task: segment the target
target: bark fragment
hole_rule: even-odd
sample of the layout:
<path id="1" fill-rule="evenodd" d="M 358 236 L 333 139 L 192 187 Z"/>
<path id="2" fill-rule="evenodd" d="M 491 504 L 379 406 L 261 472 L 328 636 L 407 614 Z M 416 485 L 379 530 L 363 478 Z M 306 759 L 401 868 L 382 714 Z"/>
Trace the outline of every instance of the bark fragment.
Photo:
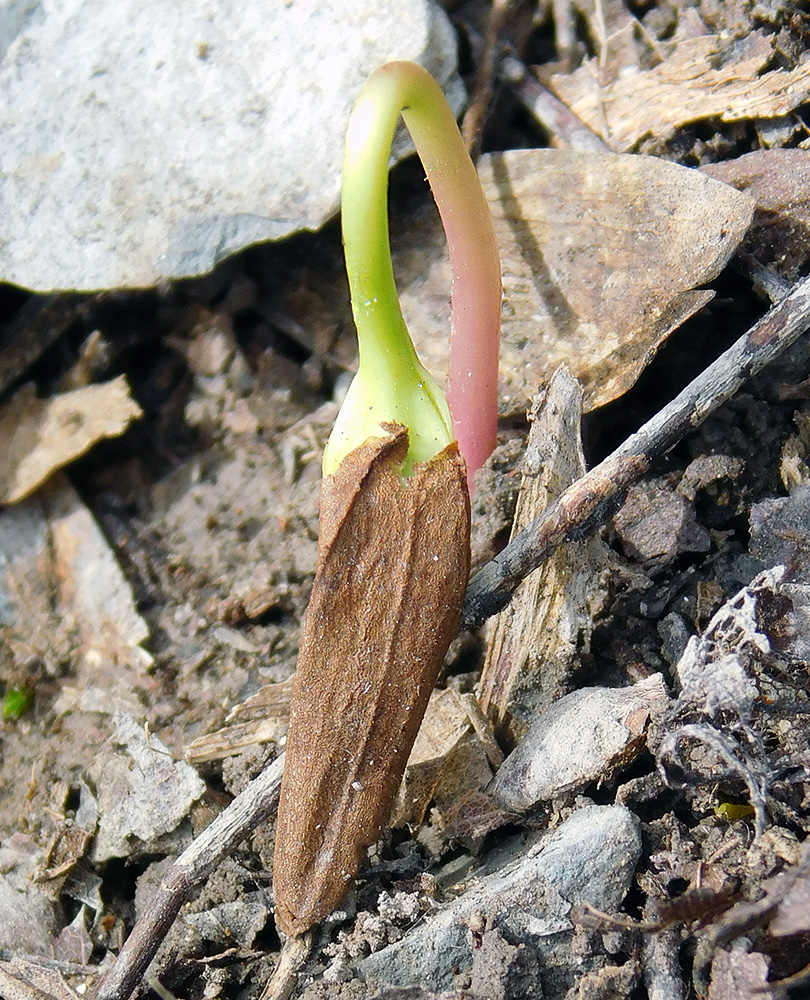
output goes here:
<path id="1" fill-rule="evenodd" d="M 529 576 L 517 591 L 510 605 L 494 618 L 487 632 L 488 647 L 478 690 L 483 710 L 487 713 L 503 745 L 513 748 L 538 716 L 566 691 L 580 651 L 588 648 L 593 617 L 603 597 L 599 577 L 605 565 L 605 543 L 597 536 L 561 547 L 538 572 Z M 512 538 L 586 471 L 580 431 L 582 391 L 566 366 L 561 366 L 552 378 L 545 395 L 536 398 L 530 411 L 531 427 L 512 533 Z"/>
<path id="2" fill-rule="evenodd" d="M 373 439 L 351 453 L 323 484 L 318 564 L 298 662 L 279 811 L 274 866 L 277 926 L 285 935 L 301 935 L 339 904 L 355 875 L 365 849 L 375 841 L 387 817 L 446 650 L 456 629 L 469 571 L 469 506 L 464 463 L 453 444 L 404 480 L 398 473 L 408 448 L 407 430 L 399 425 L 387 425 L 390 437 Z"/>

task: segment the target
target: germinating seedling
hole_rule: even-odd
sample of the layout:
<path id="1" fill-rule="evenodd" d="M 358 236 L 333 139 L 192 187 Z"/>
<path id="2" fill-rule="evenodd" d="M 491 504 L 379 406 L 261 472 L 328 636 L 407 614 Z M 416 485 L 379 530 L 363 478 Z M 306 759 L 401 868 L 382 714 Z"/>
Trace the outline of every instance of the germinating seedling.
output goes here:
<path id="1" fill-rule="evenodd" d="M 294 942 L 338 906 L 355 877 L 366 848 L 377 839 L 386 820 L 442 662 L 456 629 L 468 578 L 470 510 L 468 480 L 495 446 L 501 285 L 498 254 L 487 203 L 451 111 L 438 85 L 422 67 L 403 62 L 386 65 L 370 77 L 358 100 L 348 125 L 342 202 L 345 255 L 359 342 L 359 367 L 340 412 L 324 458 L 318 562 L 298 660 L 277 826 L 274 871 L 277 927 Z M 419 360 L 399 308 L 390 254 L 387 219 L 387 173 L 392 139 L 400 113 L 408 126 L 430 181 L 448 238 L 453 276 L 448 400 Z"/>

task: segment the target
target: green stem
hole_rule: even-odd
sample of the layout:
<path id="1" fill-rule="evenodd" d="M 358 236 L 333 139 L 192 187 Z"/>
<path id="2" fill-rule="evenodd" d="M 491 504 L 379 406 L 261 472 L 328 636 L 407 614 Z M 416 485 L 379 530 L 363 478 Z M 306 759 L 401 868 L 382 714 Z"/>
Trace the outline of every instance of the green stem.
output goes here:
<path id="1" fill-rule="evenodd" d="M 356 104 L 348 126 L 343 178 L 342 217 L 345 256 L 359 345 L 360 365 L 324 456 L 324 473 L 332 473 L 347 452 L 380 431 L 382 421 L 400 422 L 409 428 L 410 448 L 405 473 L 416 462 L 427 461 L 453 439 L 453 426 L 443 393 L 419 361 L 400 310 L 389 248 L 387 193 L 390 149 L 399 115 L 403 115 L 427 173 L 446 230 L 454 274 L 451 350 L 451 393 L 456 369 L 457 397 L 467 397 L 467 417 L 472 417 L 475 434 L 485 440 L 483 446 L 465 455 L 460 415 L 454 412 L 460 444 L 471 471 L 481 463 L 494 445 L 497 397 L 498 321 L 500 306 L 500 275 L 497 248 L 486 201 L 451 111 L 439 86 L 425 70 L 413 63 L 399 62 L 383 66 L 369 78 Z M 471 323 L 483 329 L 484 352 L 469 331 Z"/>

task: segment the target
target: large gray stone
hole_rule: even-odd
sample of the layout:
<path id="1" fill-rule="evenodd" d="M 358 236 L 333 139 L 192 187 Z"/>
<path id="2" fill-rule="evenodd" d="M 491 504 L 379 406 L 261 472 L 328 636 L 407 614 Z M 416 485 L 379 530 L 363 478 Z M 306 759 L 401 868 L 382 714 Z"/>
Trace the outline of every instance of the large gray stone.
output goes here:
<path id="1" fill-rule="evenodd" d="M 517 841 L 505 849 L 498 868 L 468 880 L 468 887 L 458 898 L 414 928 L 398 942 L 363 959 L 357 970 L 370 985 L 423 986 L 438 991 L 452 987 L 454 972 L 471 967 L 473 959 L 473 927 L 497 928 L 509 941 L 529 941 L 545 963 L 559 964 L 570 949 L 572 925 L 567 916 L 573 903 L 588 902 L 603 911 L 615 911 L 628 891 L 642 849 L 638 821 L 624 806 L 612 805 L 583 807 L 552 832 L 541 836 L 531 847 Z"/>
<path id="2" fill-rule="evenodd" d="M 147 287 L 164 278 L 203 274 L 230 254 L 254 242 L 281 238 L 298 229 L 318 229 L 338 208 L 344 132 L 353 101 L 369 72 L 390 59 L 412 59 L 425 65 L 445 87 L 456 110 L 462 105 L 463 88 L 455 72 L 455 37 L 445 13 L 431 0 L 222 0 L 212 5 L 185 0 L 42 0 L 38 2 L 0 2 L 0 73 L 0 212 L 4 221 L 0 252 L 0 279 L 37 290 Z"/>
<path id="3" fill-rule="evenodd" d="M 538 804 L 585 787 L 589 782 L 609 778 L 633 759 L 645 745 L 645 734 L 651 719 L 663 716 L 670 704 L 661 674 L 655 674 L 628 688 L 583 688 L 562 697 L 537 718 L 512 753 L 501 766 L 493 783 L 492 794 L 496 802 L 508 811 L 525 812 Z"/>

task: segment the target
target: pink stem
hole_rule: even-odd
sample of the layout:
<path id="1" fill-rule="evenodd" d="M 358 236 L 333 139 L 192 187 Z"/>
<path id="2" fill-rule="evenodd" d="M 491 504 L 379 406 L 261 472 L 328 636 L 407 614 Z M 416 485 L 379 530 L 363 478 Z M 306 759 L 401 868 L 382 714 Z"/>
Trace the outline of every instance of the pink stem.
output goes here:
<path id="1" fill-rule="evenodd" d="M 495 447 L 497 434 L 498 372 L 501 301 L 500 259 L 490 212 L 475 168 L 468 155 L 452 112 L 432 76 L 414 63 L 390 63 L 377 72 L 397 74 L 403 97 L 403 116 L 421 158 L 445 229 L 452 269 L 452 295 L 447 398 L 453 421 L 453 430 L 467 465 L 469 482 Z"/>

